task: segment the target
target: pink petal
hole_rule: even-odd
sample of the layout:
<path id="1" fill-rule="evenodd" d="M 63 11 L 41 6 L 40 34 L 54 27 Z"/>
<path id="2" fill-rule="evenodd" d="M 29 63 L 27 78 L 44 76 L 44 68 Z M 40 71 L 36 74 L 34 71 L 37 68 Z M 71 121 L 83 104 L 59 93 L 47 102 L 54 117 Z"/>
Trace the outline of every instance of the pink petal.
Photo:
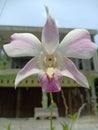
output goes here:
<path id="1" fill-rule="evenodd" d="M 17 87 L 20 82 L 24 79 L 32 75 L 38 74 L 40 71 L 37 67 L 37 59 L 36 58 L 32 58 L 24 67 L 24 68 L 19 71 L 16 77 L 15 82 L 15 87 Z"/>
<path id="2" fill-rule="evenodd" d="M 47 74 L 44 72 L 40 73 L 39 76 L 39 81 L 42 87 L 42 90 L 46 92 L 57 92 L 61 90 L 61 88 L 62 76 L 60 72 L 56 70 L 54 74 L 53 78 L 49 79 L 51 78 L 48 78 Z"/>
<path id="3" fill-rule="evenodd" d="M 20 57 L 29 56 L 33 56 L 38 55 L 42 48 L 41 49 L 41 44 L 39 40 L 32 34 L 28 33 L 16 33 L 12 35 L 11 38 L 11 43 L 7 44 L 4 45 L 4 48 L 5 52 L 9 55 L 7 56 L 14 57 Z"/>
<path id="4" fill-rule="evenodd" d="M 74 63 L 70 60 L 66 58 L 65 60 L 64 58 L 64 62 L 66 69 L 62 71 L 62 75 L 65 76 L 66 76 L 73 79 L 74 80 L 79 84 L 81 84 L 79 85 L 87 88 L 89 88 L 89 85 L 87 80 L 85 76 L 80 72 L 79 72 Z"/>
<path id="5" fill-rule="evenodd" d="M 97 48 L 96 44 L 94 44 L 91 40 L 90 35 L 88 31 L 83 29 L 75 29 L 73 30 L 67 34 L 63 40 L 60 45 L 60 48 L 59 48 L 62 53 L 65 53 L 63 54 L 67 56 L 66 57 L 82 58 L 84 59 L 89 58 L 91 58 L 94 54 Z"/>
<path id="6" fill-rule="evenodd" d="M 46 8 L 47 16 L 47 20 L 43 29 L 42 34 L 42 40 L 43 46 L 47 52 L 48 54 L 49 52 L 49 54 L 54 52 L 56 49 L 59 43 L 59 34 L 58 30 L 56 26 L 56 24 L 54 20 L 50 15 L 47 6 Z"/>

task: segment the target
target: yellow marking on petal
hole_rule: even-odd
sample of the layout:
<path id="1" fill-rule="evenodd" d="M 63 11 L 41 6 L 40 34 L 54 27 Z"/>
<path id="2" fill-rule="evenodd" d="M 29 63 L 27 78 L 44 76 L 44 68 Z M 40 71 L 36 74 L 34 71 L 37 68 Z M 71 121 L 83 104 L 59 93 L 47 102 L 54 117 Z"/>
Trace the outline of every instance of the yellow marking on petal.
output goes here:
<path id="1" fill-rule="evenodd" d="M 46 72 L 50 79 L 51 77 L 52 79 L 54 72 L 54 68 L 53 67 L 49 67 Z"/>

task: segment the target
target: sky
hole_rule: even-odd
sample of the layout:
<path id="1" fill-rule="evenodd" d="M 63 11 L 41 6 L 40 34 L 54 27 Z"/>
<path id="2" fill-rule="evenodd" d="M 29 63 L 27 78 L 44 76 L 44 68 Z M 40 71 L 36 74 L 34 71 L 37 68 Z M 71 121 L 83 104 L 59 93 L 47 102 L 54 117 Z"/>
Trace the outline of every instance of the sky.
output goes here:
<path id="1" fill-rule="evenodd" d="M 55 19 L 58 27 L 67 28 L 80 28 L 93 29 L 97 29 L 98 31 L 98 0 L 0 0 L 0 25 L 7 25 L 26 26 L 44 26 L 44 25 L 46 18 L 45 5 L 47 5 L 49 9 L 50 13 Z M 98 37 L 97 34 L 95 39 L 98 45 Z"/>

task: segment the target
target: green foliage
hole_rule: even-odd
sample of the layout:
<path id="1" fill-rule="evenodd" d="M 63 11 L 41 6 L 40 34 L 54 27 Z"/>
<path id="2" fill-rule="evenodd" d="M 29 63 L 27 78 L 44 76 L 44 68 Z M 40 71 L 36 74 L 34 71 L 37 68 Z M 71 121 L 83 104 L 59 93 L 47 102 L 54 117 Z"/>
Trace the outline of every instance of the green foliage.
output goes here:
<path id="1" fill-rule="evenodd" d="M 54 103 L 50 104 L 49 108 L 50 106 L 50 109 L 53 109 L 57 107 L 56 103 L 52 102 Z"/>
<path id="2" fill-rule="evenodd" d="M 8 68 L 9 66 L 9 59 L 5 54 L 1 54 L 0 52 L 0 70 L 3 70 Z M 0 50 L 1 52 L 1 48 Z"/>
<path id="3" fill-rule="evenodd" d="M 68 125 L 69 124 L 63 123 L 65 124 L 61 123 L 63 130 L 69 130 Z"/>
<path id="4" fill-rule="evenodd" d="M 11 130 L 11 124 L 10 123 L 7 125 L 3 127 L 7 130 Z"/>
<path id="5" fill-rule="evenodd" d="M 55 130 L 54 126 L 53 128 L 52 126 L 52 130 Z"/>
<path id="6" fill-rule="evenodd" d="M 77 120 L 78 112 L 77 112 L 73 114 L 68 114 L 68 120 L 71 122 L 68 122 L 66 123 L 67 122 L 61 123 L 63 130 L 72 130 L 72 127 L 75 121 Z"/>
<path id="7" fill-rule="evenodd" d="M 85 106 L 87 104 L 86 103 L 82 104 L 83 105 L 79 108 L 78 112 L 77 112 L 73 114 L 68 114 L 68 120 L 67 118 L 68 122 L 66 124 L 66 122 L 62 124 L 61 123 L 63 130 L 72 130 L 74 124 L 76 123 L 80 116 L 82 110 Z"/>
<path id="8" fill-rule="evenodd" d="M 73 114 L 69 114 L 68 117 L 73 121 L 75 121 L 77 119 L 78 113 L 79 112 L 77 112 Z"/>

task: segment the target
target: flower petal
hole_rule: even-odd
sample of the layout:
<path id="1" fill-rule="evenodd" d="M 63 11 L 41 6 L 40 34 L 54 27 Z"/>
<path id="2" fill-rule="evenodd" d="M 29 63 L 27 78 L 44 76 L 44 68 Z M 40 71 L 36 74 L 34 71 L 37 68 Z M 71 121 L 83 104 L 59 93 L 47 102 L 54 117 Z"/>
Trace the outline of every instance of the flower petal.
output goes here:
<path id="1" fill-rule="evenodd" d="M 32 75 L 38 74 L 40 71 L 37 67 L 37 58 L 32 58 L 24 67 L 24 68 L 19 71 L 16 77 L 15 82 L 15 87 L 17 87 L 20 82 L 24 79 Z"/>
<path id="2" fill-rule="evenodd" d="M 57 92 L 61 90 L 62 74 L 61 76 L 61 74 L 57 69 L 54 74 L 53 78 L 49 78 L 47 75 L 44 71 L 39 74 L 39 81 L 42 86 L 42 90 L 46 92 Z"/>
<path id="3" fill-rule="evenodd" d="M 65 37 L 62 41 L 59 48 L 61 52 L 65 54 L 67 58 L 68 57 L 81 58 L 85 59 L 90 58 L 94 55 L 94 54 L 97 48 L 96 44 L 94 44 L 91 40 L 90 35 L 88 31 L 83 29 L 75 29 L 71 31 L 70 31 Z"/>
<path id="4" fill-rule="evenodd" d="M 12 35 L 11 38 L 11 43 L 7 44 L 4 45 L 4 48 L 5 52 L 9 55 L 7 56 L 14 57 L 20 57 L 29 56 L 33 56 L 31 57 L 38 55 L 42 48 L 41 49 L 41 44 L 39 40 L 32 34 L 28 33 L 16 33 Z"/>
<path id="5" fill-rule="evenodd" d="M 66 58 L 65 60 L 64 58 L 64 63 L 66 67 L 66 69 L 62 71 L 62 75 L 65 76 L 66 76 L 73 79 L 74 80 L 79 84 L 84 87 L 89 88 L 89 85 L 87 80 L 85 76 L 80 72 L 79 72 L 74 63 L 70 60 Z"/>
<path id="6" fill-rule="evenodd" d="M 48 54 L 50 54 L 54 52 L 59 44 L 59 34 L 58 30 L 56 26 L 56 24 L 54 20 L 50 15 L 47 6 L 46 8 L 47 16 L 47 20 L 43 29 L 42 34 L 42 40 L 43 46 Z"/>

